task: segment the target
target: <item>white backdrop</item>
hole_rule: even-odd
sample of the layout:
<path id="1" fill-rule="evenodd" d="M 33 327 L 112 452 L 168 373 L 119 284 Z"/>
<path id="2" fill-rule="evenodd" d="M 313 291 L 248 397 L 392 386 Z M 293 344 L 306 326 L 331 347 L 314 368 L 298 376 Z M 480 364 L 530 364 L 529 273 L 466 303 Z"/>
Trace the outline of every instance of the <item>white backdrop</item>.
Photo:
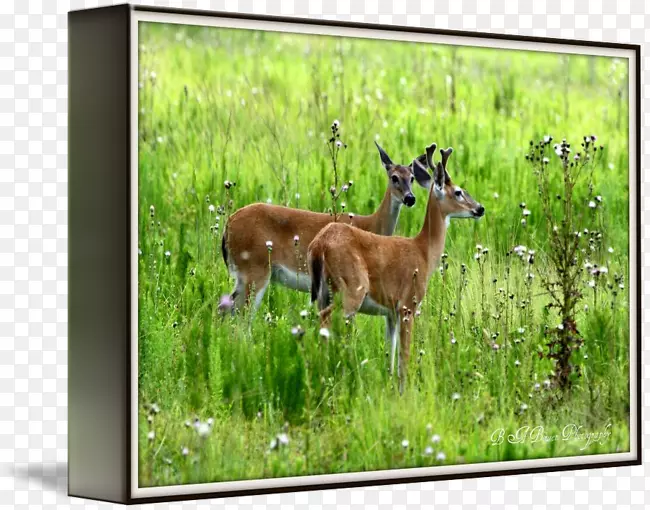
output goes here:
<path id="1" fill-rule="evenodd" d="M 1 508 L 80 507 L 106 507 L 110 505 L 67 497 L 67 74 L 67 11 L 121 2 L 81 0 L 1 0 L 0 7 L 0 502 Z M 650 62 L 645 52 L 650 49 L 650 7 L 639 1 L 537 0 L 533 1 L 477 0 L 408 0 L 404 1 L 374 0 L 200 0 L 148 1 L 150 5 L 235 11 L 490 32 L 637 43 L 642 44 L 642 112 L 649 103 L 644 85 L 650 75 Z M 247 509 L 304 507 L 323 508 L 499 508 L 644 508 L 650 468 L 639 467 L 528 475 L 248 497 L 155 505 L 161 507 Z M 642 115 L 642 252 L 650 242 L 650 231 L 644 226 L 650 215 L 650 181 L 643 166 L 650 149 L 650 115 Z M 643 369 L 644 419 L 650 403 L 650 379 Z M 642 255 L 643 276 L 647 276 L 650 255 Z M 650 360 L 649 349 L 644 335 L 643 365 Z M 650 454 L 644 435 L 644 458 Z M 648 316 L 643 314 L 644 330 Z"/>

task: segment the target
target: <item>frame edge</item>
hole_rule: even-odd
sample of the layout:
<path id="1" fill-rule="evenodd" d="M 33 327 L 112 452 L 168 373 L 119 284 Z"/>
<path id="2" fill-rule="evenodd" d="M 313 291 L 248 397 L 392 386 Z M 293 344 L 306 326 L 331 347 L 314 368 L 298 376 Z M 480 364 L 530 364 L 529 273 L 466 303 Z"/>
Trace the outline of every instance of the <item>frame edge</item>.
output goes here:
<path id="1" fill-rule="evenodd" d="M 69 181 L 68 185 L 69 225 L 68 254 L 69 277 L 68 314 L 69 329 L 68 340 L 68 492 L 70 496 L 125 503 L 130 499 L 128 449 L 129 444 L 128 405 L 130 397 L 129 373 L 130 268 L 129 145 L 129 77 L 129 21 L 132 10 L 129 4 L 68 12 L 69 103 L 68 152 Z"/>

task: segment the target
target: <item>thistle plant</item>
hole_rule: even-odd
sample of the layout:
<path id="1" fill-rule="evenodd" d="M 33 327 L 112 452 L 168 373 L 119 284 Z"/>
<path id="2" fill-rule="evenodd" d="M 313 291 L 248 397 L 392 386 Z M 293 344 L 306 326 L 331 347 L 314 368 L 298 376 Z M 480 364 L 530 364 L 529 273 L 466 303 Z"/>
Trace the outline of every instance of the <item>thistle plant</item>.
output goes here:
<path id="1" fill-rule="evenodd" d="M 583 340 L 578 330 L 576 320 L 578 305 L 583 297 L 582 275 L 587 252 L 592 249 L 593 242 L 585 247 L 585 239 L 594 239 L 583 235 L 589 221 L 595 218 L 590 212 L 594 208 L 592 175 L 596 157 L 604 148 L 596 146 L 596 136 L 590 135 L 583 138 L 580 151 L 574 152 L 570 143 L 565 140 L 554 145 L 552 136 L 545 136 L 537 143 L 531 141 L 526 157 L 537 178 L 542 213 L 547 226 L 549 243 L 548 254 L 550 269 L 544 270 L 542 265 L 535 265 L 545 291 L 550 297 L 548 309 L 556 309 L 559 316 L 558 325 L 545 327 L 545 334 L 548 340 L 546 351 L 540 354 L 555 362 L 554 383 L 561 389 L 568 389 L 580 374 L 580 367 L 572 362 L 572 354 L 581 348 Z"/>
<path id="2" fill-rule="evenodd" d="M 340 121 L 334 120 L 331 126 L 331 130 L 332 136 L 328 139 L 327 144 L 331 160 L 334 180 L 334 183 L 329 190 L 332 202 L 331 213 L 334 217 L 334 221 L 337 221 L 339 216 L 339 200 L 342 194 L 347 192 L 353 181 L 350 181 L 339 188 L 339 177 L 338 158 L 340 150 L 347 148 L 347 144 L 342 141 L 340 137 Z M 340 208 L 343 214 L 345 207 L 345 203 L 341 203 Z"/>

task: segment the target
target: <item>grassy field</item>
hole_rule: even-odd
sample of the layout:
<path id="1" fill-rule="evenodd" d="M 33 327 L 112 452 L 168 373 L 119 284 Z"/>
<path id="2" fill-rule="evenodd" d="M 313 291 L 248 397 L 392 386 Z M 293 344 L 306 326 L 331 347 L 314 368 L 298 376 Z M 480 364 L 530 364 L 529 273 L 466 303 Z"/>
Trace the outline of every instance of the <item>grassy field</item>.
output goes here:
<path id="1" fill-rule="evenodd" d="M 479 49 L 204 28 L 144 25 L 140 30 L 139 201 L 139 473 L 141 486 L 148 486 L 629 451 L 628 154 L 627 68 L 611 59 Z M 276 286 L 269 288 L 258 314 L 223 318 L 216 311 L 220 296 L 231 291 L 233 283 L 221 258 L 220 243 L 228 213 L 257 200 L 317 211 L 327 211 L 332 173 L 326 142 L 333 119 L 341 120 L 341 136 L 348 145 L 338 160 L 342 179 L 355 181 L 345 198 L 348 210 L 361 214 L 373 212 L 385 191 L 386 176 L 373 143 L 376 139 L 396 162 L 407 164 L 431 142 L 455 148 L 448 167 L 453 179 L 487 208 L 481 221 L 453 220 L 446 241 L 447 271 L 434 273 L 415 326 L 408 386 L 402 396 L 387 373 L 383 318 L 359 316 L 348 326 L 339 318 L 328 343 L 319 338 L 317 314 L 307 295 Z M 593 263 L 609 268 L 592 289 L 585 271 L 577 325 L 586 343 L 572 356 L 583 374 L 566 393 L 551 385 L 553 364 L 546 356 L 545 326 L 558 324 L 538 276 L 548 265 L 548 223 L 542 214 L 536 178 L 524 158 L 530 142 L 549 134 L 578 144 L 584 135 L 595 134 L 604 147 L 595 165 L 592 195 L 603 198 L 586 218 L 603 233 L 603 245 L 588 256 Z M 418 187 L 416 207 L 402 210 L 396 234 L 412 236 L 422 227 L 427 192 Z M 519 244 L 536 251 L 535 265 L 507 253 Z M 520 441 L 497 441 L 525 426 L 532 428 Z M 290 331 L 299 323 L 307 332 L 299 341 Z M 584 436 L 585 431 L 606 432 L 597 442 Z M 477 244 L 490 250 L 477 259 Z M 227 191 L 224 180 L 237 182 Z M 559 162 L 549 164 L 559 174 Z M 583 427 L 576 436 L 571 426 Z"/>

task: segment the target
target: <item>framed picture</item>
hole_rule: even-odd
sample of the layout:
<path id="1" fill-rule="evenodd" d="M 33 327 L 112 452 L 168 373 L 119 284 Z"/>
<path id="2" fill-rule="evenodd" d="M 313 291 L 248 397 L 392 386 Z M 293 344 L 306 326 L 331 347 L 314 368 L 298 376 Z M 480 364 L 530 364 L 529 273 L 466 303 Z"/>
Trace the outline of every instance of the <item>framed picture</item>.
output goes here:
<path id="1" fill-rule="evenodd" d="M 74 12 L 69 15 L 70 272 L 69 277 L 69 490 L 71 495 L 130 503 L 640 464 L 640 46 L 226 13 L 119 6 Z"/>

